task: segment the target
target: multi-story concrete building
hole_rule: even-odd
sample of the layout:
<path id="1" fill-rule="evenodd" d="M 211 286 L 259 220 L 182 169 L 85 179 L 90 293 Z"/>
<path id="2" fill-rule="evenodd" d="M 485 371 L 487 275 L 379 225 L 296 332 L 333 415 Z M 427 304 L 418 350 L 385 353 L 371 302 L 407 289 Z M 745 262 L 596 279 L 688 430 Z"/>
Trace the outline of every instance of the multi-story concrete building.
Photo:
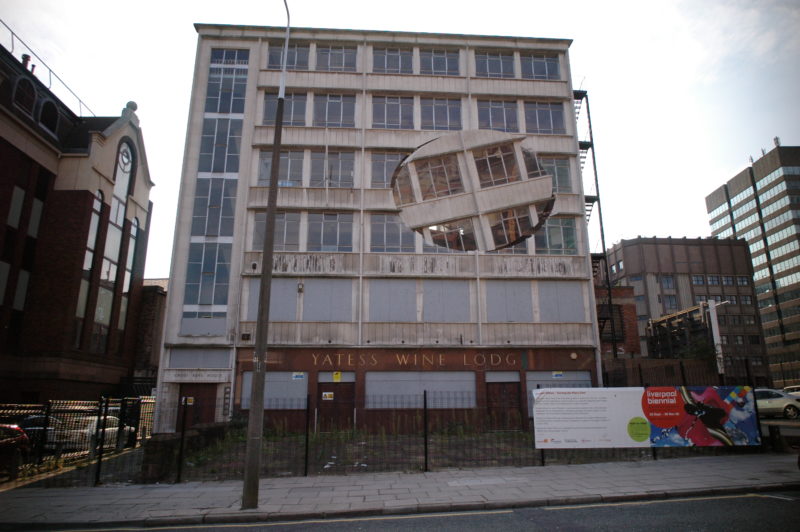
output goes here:
<path id="1" fill-rule="evenodd" d="M 275 238 L 266 397 L 267 408 L 305 408 L 307 395 L 320 414 L 352 419 L 376 397 L 440 391 L 465 392 L 474 408 L 500 397 L 524 410 L 529 389 L 539 386 L 598 384 L 597 326 L 568 54 L 569 40 L 294 28 L 291 35 L 278 198 Z M 159 369 L 158 430 L 174 430 L 178 397 L 193 397 L 197 421 L 217 421 L 249 406 L 264 226 L 284 28 L 196 25 L 199 35 L 168 299 L 164 349 Z M 463 132 L 461 144 L 447 153 L 415 160 L 415 186 L 396 193 L 451 197 L 495 186 L 501 195 L 504 187 L 537 178 L 538 200 L 557 195 L 553 214 L 535 236 L 499 253 L 466 252 L 427 243 L 402 223 L 390 187 L 397 165 L 418 146 L 453 132 Z M 526 207 L 512 213 L 513 225 L 528 223 L 535 213 Z M 475 238 L 498 238 L 507 220 L 498 216 L 496 225 Z M 536 149 L 532 157 L 519 146 L 521 139 Z"/>
<path id="2" fill-rule="evenodd" d="M 151 182 L 135 103 L 129 102 L 119 117 L 79 117 L 36 77 L 29 53 L 18 59 L 4 48 L 0 50 L 0 247 L 0 402 L 38 402 L 48 399 L 97 399 L 102 395 L 123 393 L 119 385 L 132 374 L 136 339 L 136 323 L 152 206 L 149 200 Z M 54 78 L 40 62 L 39 69 L 52 82 Z"/>
<path id="3" fill-rule="evenodd" d="M 775 147 L 737 175 L 706 197 L 706 204 L 713 235 L 719 238 L 742 238 L 749 244 L 754 272 L 754 281 L 772 377 L 775 385 L 780 387 L 800 383 L 800 252 L 800 147 L 781 147 L 776 137 Z"/>
<path id="4" fill-rule="evenodd" d="M 752 278 L 752 267 L 747 244 L 744 240 L 707 238 L 639 238 L 617 242 L 608 252 L 612 280 L 616 285 L 633 286 L 642 355 L 650 356 L 647 343 L 648 322 L 696 306 L 706 313 L 709 301 L 716 303 L 726 375 L 732 378 L 745 379 L 748 371 L 763 384 L 768 373 L 764 357 L 764 347 Z"/>

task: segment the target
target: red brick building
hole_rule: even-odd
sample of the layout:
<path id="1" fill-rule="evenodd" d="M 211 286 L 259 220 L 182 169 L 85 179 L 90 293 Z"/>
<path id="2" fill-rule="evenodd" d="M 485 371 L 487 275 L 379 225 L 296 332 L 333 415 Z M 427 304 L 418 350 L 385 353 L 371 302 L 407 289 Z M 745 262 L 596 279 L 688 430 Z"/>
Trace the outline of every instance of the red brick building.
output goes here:
<path id="1" fill-rule="evenodd" d="M 120 393 L 120 383 L 131 375 L 137 338 L 136 325 L 152 205 L 149 201 L 151 182 L 135 103 L 130 102 L 118 117 L 78 117 L 35 76 L 26 55 L 19 59 L 0 47 L 0 223 L 0 397 L 0 402 L 37 402 L 48 399 L 95 399 L 102 394 Z"/>

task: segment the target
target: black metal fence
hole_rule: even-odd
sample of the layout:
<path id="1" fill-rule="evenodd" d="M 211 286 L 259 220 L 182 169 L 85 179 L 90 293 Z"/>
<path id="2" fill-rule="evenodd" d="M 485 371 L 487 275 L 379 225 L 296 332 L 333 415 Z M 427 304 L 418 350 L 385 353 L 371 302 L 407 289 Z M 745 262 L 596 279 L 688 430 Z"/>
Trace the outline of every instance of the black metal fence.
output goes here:
<path id="1" fill-rule="evenodd" d="M 17 404 L 0 405 L 0 423 L 5 429 L 3 446 L 7 451 L 2 454 L 2 471 L 5 475 L 0 481 L 28 482 L 32 479 L 64 479 L 79 477 L 92 483 L 100 483 L 116 468 L 125 470 L 124 477 L 130 477 L 131 463 L 121 467 L 120 462 L 129 461 L 137 456 L 134 452 L 152 435 L 154 400 L 151 396 L 132 398 L 103 398 L 98 401 L 71 401 L 55 400 L 42 404 L 21 405 Z"/>

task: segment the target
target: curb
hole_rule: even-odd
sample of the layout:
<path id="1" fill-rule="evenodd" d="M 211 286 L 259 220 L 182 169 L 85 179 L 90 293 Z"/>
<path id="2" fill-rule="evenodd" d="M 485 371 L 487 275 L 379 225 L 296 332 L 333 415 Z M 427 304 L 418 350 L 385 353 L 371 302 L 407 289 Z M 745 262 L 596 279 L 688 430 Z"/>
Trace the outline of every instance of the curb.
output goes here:
<path id="1" fill-rule="evenodd" d="M 548 499 L 456 503 L 448 504 L 417 505 L 399 506 L 395 508 L 383 508 L 283 514 L 264 512 L 232 513 L 201 513 L 195 516 L 184 516 L 149 518 L 82 523 L 69 522 L 31 523 L 0 523 L 0 530 L 25 530 L 82 529 L 127 527 L 153 528 L 160 527 L 212 524 L 236 524 L 260 522 L 294 522 L 312 519 L 347 518 L 394 515 L 429 514 L 463 511 L 471 511 L 579 505 L 678 499 L 682 498 L 727 495 L 800 489 L 800 482 L 784 482 L 775 484 L 680 490 L 673 490 L 662 492 L 649 492 L 634 494 L 619 494 L 604 496 L 580 496 Z"/>

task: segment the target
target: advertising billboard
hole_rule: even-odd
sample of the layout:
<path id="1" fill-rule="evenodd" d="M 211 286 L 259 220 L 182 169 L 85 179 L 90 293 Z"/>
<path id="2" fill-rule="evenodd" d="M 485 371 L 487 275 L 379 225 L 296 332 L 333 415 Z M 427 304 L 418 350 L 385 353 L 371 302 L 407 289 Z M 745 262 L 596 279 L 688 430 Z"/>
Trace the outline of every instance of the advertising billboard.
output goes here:
<path id="1" fill-rule="evenodd" d="M 549 449 L 609 448 L 624 447 L 752 446 L 761 444 L 753 390 L 747 386 L 690 387 L 679 386 L 664 387 L 606 388 L 547 388 L 532 391 L 535 441 L 536 448 Z"/>

